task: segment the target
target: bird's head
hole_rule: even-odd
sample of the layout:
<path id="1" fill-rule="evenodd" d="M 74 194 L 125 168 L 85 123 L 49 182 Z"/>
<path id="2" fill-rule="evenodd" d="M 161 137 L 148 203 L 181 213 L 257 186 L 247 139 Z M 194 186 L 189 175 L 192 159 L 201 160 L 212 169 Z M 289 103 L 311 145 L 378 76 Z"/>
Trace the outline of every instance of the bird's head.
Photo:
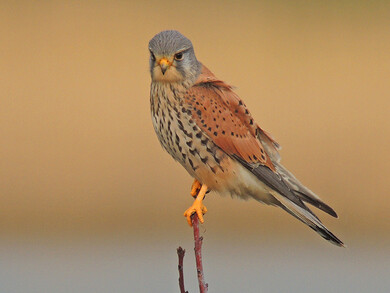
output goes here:
<path id="1" fill-rule="evenodd" d="M 167 30 L 159 33 L 152 38 L 149 43 L 150 59 L 150 71 L 152 80 L 156 82 L 185 82 L 183 81 L 195 82 L 196 79 L 200 72 L 201 66 L 197 60 L 195 55 L 193 46 L 190 40 L 177 31 L 173 30 Z"/>

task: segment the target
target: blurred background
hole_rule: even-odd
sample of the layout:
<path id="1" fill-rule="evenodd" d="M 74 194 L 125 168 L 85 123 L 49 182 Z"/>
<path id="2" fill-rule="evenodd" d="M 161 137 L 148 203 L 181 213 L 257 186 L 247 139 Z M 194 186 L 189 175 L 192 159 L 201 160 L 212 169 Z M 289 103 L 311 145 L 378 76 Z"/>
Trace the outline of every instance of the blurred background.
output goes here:
<path id="1" fill-rule="evenodd" d="M 192 181 L 189 175 L 162 150 L 153 130 L 149 109 L 148 41 L 161 30 L 177 29 L 192 40 L 198 59 L 208 66 L 218 77 L 235 86 L 259 124 L 273 135 L 282 146 L 283 164 L 338 212 L 339 220 L 316 211 L 327 227 L 347 244 L 346 250 L 333 246 L 283 211 L 251 201 L 234 200 L 211 193 L 204 202 L 209 209 L 202 227 L 205 275 L 211 292 L 390 292 L 390 177 L 390 125 L 388 118 L 390 111 L 390 5 L 388 1 L 234 1 L 192 2 L 162 1 L 1 1 L 0 9 L 0 292 L 178 292 L 176 248 L 180 245 L 187 249 L 184 268 L 187 291 L 197 292 L 193 250 L 192 232 L 182 214 L 192 201 L 189 192 Z"/>

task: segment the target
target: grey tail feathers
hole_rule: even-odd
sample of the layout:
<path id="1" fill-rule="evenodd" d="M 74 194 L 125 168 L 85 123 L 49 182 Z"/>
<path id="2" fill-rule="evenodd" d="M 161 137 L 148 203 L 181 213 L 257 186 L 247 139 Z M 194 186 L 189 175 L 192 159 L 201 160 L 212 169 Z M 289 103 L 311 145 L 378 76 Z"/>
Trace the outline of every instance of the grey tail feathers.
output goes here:
<path id="1" fill-rule="evenodd" d="M 327 229 L 317 217 L 313 217 L 313 215 L 304 210 L 303 211 L 301 207 L 295 206 L 295 208 L 293 203 L 288 207 L 277 199 L 281 203 L 280 207 L 302 222 L 307 225 L 316 232 L 322 237 L 333 244 L 341 247 L 345 247 L 344 243 L 336 236 L 332 232 Z"/>
<path id="2" fill-rule="evenodd" d="M 330 206 L 318 199 L 314 199 L 306 194 L 299 191 L 293 190 L 293 192 L 297 194 L 304 202 L 306 202 L 319 209 L 336 218 L 338 218 L 338 216 L 337 214 Z"/>
<path id="3" fill-rule="evenodd" d="M 285 183 L 294 194 L 303 201 L 308 203 L 317 208 L 325 212 L 334 217 L 338 217 L 335 211 L 331 207 L 326 204 L 313 192 L 305 186 L 289 171 L 282 165 L 278 162 L 274 162 L 275 167 L 277 172 L 283 179 Z"/>
<path id="4" fill-rule="evenodd" d="M 276 173 L 267 167 L 262 165 L 253 165 L 236 156 L 234 156 L 239 162 L 260 180 L 266 184 L 270 188 L 270 192 L 276 200 L 278 206 L 282 207 L 286 211 L 296 218 L 307 225 L 325 239 L 338 246 L 344 246 L 343 242 L 339 239 L 325 227 L 316 215 L 304 204 L 303 200 L 308 202 L 316 206 L 325 207 L 325 211 L 329 211 L 329 214 L 337 216 L 333 209 L 322 203 L 314 194 L 311 196 L 307 196 L 305 191 L 303 195 L 292 188 L 294 185 L 286 181 L 283 175 Z"/>

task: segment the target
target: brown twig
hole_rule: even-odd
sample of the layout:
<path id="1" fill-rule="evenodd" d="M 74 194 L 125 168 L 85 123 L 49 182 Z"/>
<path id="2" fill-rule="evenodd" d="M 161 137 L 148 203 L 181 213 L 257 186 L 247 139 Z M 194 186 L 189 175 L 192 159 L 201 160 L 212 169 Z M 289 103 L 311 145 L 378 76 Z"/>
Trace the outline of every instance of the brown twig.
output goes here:
<path id="1" fill-rule="evenodd" d="M 207 293 L 208 289 L 208 284 L 205 283 L 204 278 L 202 259 L 202 253 L 201 249 L 202 247 L 203 237 L 199 237 L 199 219 L 196 213 L 191 216 L 191 218 L 194 234 L 194 239 L 195 245 L 194 249 L 195 253 L 196 264 L 198 280 L 200 293 Z M 184 282 L 183 267 L 183 263 L 185 252 L 180 246 L 177 251 L 179 262 L 178 266 L 179 274 L 179 283 L 180 293 L 188 293 L 188 291 L 185 291 Z"/>
<path id="2" fill-rule="evenodd" d="M 194 213 L 191 217 L 193 227 L 194 235 L 195 249 L 194 247 L 195 254 L 197 271 L 199 287 L 200 293 L 206 293 L 208 290 L 208 284 L 205 283 L 204 278 L 203 268 L 202 261 L 202 254 L 201 250 L 203 238 L 199 236 L 199 221 L 198 217 L 196 213 Z"/>
<path id="3" fill-rule="evenodd" d="M 185 250 L 180 247 L 178 248 L 177 249 L 178 259 L 179 265 L 178 263 L 179 277 L 179 283 L 180 293 L 188 293 L 188 291 L 185 291 L 184 282 L 183 265 L 183 261 L 185 253 Z"/>

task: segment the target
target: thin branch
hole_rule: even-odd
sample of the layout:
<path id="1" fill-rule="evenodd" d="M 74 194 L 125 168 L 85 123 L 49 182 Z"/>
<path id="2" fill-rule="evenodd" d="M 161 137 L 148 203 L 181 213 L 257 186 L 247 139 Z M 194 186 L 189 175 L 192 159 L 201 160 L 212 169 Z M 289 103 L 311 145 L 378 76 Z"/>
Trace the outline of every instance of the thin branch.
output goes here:
<path id="1" fill-rule="evenodd" d="M 208 290 L 208 284 L 205 283 L 204 278 L 203 268 L 202 261 L 202 254 L 201 250 L 203 238 L 199 236 L 199 221 L 198 217 L 196 213 L 194 213 L 191 217 L 193 227 L 194 235 L 195 249 L 194 247 L 195 254 L 197 271 L 199 287 L 200 293 L 206 293 Z"/>
<path id="2" fill-rule="evenodd" d="M 185 253 L 185 250 L 180 247 L 178 249 L 177 247 L 178 261 L 179 279 L 179 283 L 180 293 L 188 293 L 188 291 L 185 291 L 184 282 L 183 265 L 183 261 Z"/>

